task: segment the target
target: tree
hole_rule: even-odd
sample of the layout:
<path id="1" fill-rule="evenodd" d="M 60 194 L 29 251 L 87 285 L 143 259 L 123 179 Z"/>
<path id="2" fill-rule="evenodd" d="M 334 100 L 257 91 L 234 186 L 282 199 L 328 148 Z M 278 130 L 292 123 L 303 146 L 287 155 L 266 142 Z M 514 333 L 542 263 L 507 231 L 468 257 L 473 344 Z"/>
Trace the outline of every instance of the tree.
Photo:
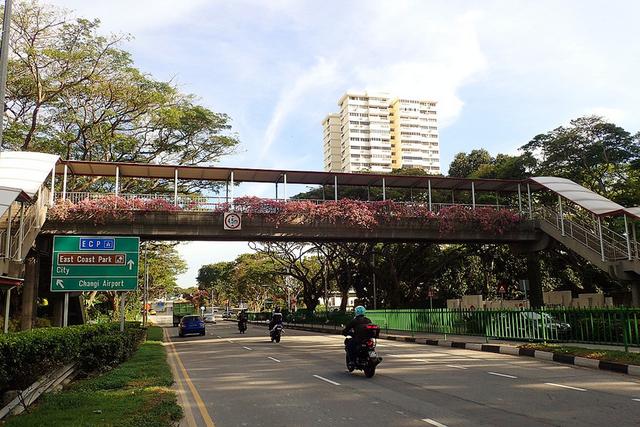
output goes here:
<path id="1" fill-rule="evenodd" d="M 457 154 L 449 167 L 449 176 L 454 177 L 460 177 L 465 178 L 470 176 L 474 172 L 480 169 L 484 165 L 489 165 L 493 163 L 493 159 L 487 150 L 483 149 L 476 149 L 467 154 L 462 152 Z"/>
<path id="2" fill-rule="evenodd" d="M 325 271 L 323 270 L 322 265 L 317 256 L 317 250 L 313 245 L 297 242 L 275 242 L 257 243 L 251 242 L 250 247 L 255 251 L 271 258 L 275 267 L 274 272 L 282 276 L 290 275 L 301 283 L 303 300 L 307 309 L 313 311 L 319 303 L 319 298 L 323 295 Z"/>
<path id="3" fill-rule="evenodd" d="M 573 119 L 568 127 L 561 126 L 549 132 L 535 136 L 531 141 L 520 148 L 535 159 L 534 172 L 539 175 L 550 175 L 568 178 L 624 206 L 633 206 L 640 205 L 640 186 L 632 184 L 640 182 L 640 134 L 633 135 L 622 128 L 596 115 Z"/>
<path id="4" fill-rule="evenodd" d="M 234 262 L 219 262 L 217 263 L 204 265 L 199 269 L 197 277 L 198 288 L 209 292 L 213 291 L 219 304 L 223 301 L 232 300 L 236 299 L 237 293 L 232 280 L 233 274 Z"/>
<path id="5" fill-rule="evenodd" d="M 18 3 L 13 13 L 7 88 L 7 123 L 2 148 L 53 153 L 67 159 L 170 163 L 190 165 L 210 164 L 231 151 L 239 140 L 228 132 L 230 128 L 228 115 L 212 112 L 199 104 L 194 96 L 181 93 L 174 84 L 155 80 L 135 67 L 129 53 L 118 47 L 126 37 L 99 34 L 100 21 L 72 17 L 65 11 L 33 0 Z M 95 181 L 70 181 L 68 186 L 84 188 Z M 136 181 L 123 180 L 123 189 L 134 185 Z M 156 188 L 163 186 L 161 180 L 150 184 Z"/>

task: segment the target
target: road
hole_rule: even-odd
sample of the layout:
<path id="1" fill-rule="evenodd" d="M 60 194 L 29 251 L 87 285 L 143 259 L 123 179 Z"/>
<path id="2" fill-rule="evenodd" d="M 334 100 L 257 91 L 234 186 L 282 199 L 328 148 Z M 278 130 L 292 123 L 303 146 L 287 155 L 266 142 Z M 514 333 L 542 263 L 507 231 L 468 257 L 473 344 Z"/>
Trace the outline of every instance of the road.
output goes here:
<path id="1" fill-rule="evenodd" d="M 166 328 L 165 333 L 170 337 L 169 354 L 179 373 L 178 386 L 185 390 L 186 414 L 183 425 L 213 426 L 424 426 L 636 426 L 640 425 L 640 380 L 634 377 L 515 356 L 380 340 L 378 350 L 384 358 L 374 378 L 368 379 L 359 371 L 349 375 L 344 365 L 343 337 L 287 329 L 280 344 L 271 343 L 264 327 L 250 325 L 246 335 L 239 335 L 235 323 L 219 322 L 208 326 L 207 336 L 178 338 L 176 328 Z"/>

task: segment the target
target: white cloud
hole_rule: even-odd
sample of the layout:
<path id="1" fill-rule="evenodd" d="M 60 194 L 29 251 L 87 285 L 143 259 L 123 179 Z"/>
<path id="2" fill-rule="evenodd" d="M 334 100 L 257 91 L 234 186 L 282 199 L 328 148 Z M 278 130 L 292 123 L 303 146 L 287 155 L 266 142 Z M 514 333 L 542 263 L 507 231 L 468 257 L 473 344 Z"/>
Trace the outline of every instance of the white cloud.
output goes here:
<path id="1" fill-rule="evenodd" d="M 206 4 L 208 0 L 184 0 L 180 1 L 170 0 L 118 0 L 98 1 L 76 0 L 47 0 L 47 2 L 76 12 L 80 16 L 91 19 L 96 18 L 100 19 L 105 30 L 111 32 L 136 33 L 152 29 L 165 27 L 170 24 L 182 21 Z"/>
<path id="2" fill-rule="evenodd" d="M 291 86 L 287 85 L 281 94 L 265 132 L 264 143 L 262 149 L 261 158 L 264 158 L 273 143 L 280 134 L 281 128 L 286 120 L 288 115 L 298 107 L 305 96 L 308 101 L 313 98 L 308 93 L 340 80 L 337 73 L 337 64 L 324 58 L 320 57 L 314 65 L 308 69 L 299 71 L 296 78 Z"/>

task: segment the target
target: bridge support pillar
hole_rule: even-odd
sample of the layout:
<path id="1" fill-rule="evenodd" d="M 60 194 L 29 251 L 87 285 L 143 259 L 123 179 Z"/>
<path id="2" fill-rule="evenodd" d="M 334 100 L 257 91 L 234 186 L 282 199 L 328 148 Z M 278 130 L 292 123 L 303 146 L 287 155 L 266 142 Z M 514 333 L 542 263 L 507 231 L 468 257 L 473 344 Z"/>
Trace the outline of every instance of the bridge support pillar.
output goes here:
<path id="1" fill-rule="evenodd" d="M 35 322 L 36 314 L 36 303 L 38 295 L 39 273 L 40 268 L 39 255 L 30 256 L 25 259 L 25 277 L 22 289 L 22 304 L 20 329 L 23 331 L 31 330 Z"/>
<path id="2" fill-rule="evenodd" d="M 539 258 L 537 252 L 529 252 L 527 255 L 527 271 L 529 283 L 529 299 L 532 308 L 538 308 L 544 306 L 543 297 L 542 282 L 540 272 Z"/>
<path id="3" fill-rule="evenodd" d="M 635 307 L 640 307 L 640 280 L 632 282 L 631 281 L 632 302 L 632 306 Z"/>

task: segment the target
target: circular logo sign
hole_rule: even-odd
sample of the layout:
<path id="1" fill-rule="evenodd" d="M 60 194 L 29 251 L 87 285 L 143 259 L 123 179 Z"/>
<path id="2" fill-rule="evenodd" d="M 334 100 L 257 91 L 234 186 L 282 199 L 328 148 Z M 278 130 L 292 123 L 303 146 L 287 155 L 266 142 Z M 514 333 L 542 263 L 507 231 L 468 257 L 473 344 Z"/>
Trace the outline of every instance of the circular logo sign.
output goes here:
<path id="1" fill-rule="evenodd" d="M 240 229 L 241 223 L 241 219 L 240 214 L 234 213 L 225 213 L 224 220 L 224 225 L 225 229 L 232 230 L 236 230 Z"/>

